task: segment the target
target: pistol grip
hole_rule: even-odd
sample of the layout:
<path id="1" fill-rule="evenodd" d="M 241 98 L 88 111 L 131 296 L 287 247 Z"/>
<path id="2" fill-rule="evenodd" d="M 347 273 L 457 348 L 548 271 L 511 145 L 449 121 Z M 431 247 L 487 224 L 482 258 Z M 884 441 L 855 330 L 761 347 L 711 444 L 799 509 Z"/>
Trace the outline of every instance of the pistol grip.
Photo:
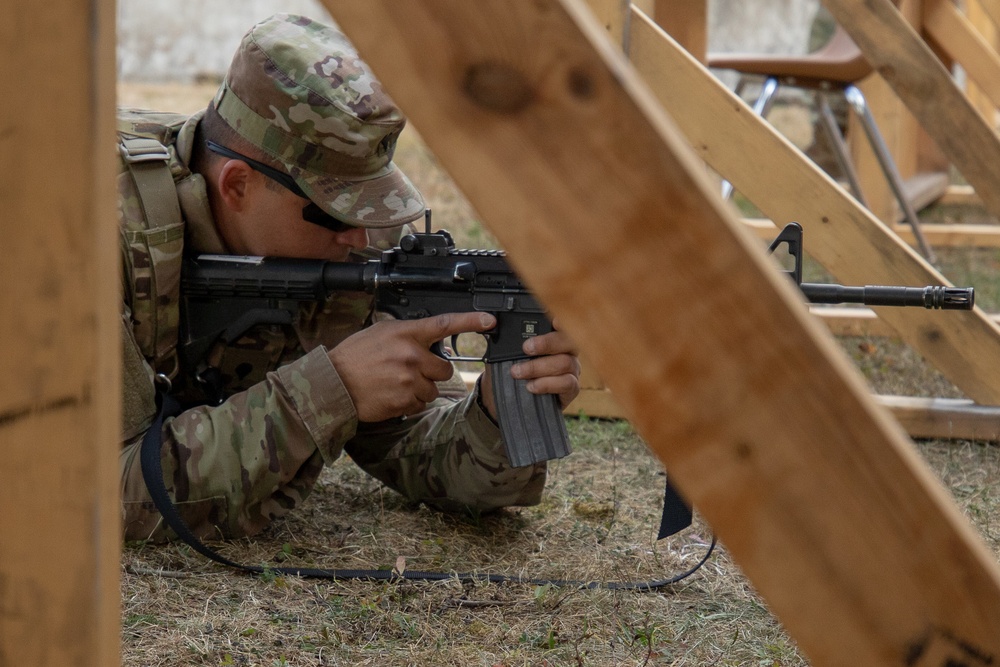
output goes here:
<path id="1" fill-rule="evenodd" d="M 492 374 L 492 385 L 501 433 L 509 460 L 512 467 L 521 467 L 569 455 L 571 449 L 558 397 L 552 394 L 536 395 L 529 392 L 526 387 L 526 381 L 514 379 L 509 372 L 515 361 L 504 361 L 491 364 Z"/>

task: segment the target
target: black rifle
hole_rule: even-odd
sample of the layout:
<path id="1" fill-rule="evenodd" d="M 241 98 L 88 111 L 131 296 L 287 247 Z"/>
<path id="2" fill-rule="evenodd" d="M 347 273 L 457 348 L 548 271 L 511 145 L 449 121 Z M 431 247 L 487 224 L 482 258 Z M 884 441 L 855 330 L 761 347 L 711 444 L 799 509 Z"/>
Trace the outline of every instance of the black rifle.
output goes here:
<path id="1" fill-rule="evenodd" d="M 541 304 L 533 297 L 508 264 L 501 250 L 458 250 L 446 231 L 433 232 L 428 231 L 402 237 L 399 247 L 383 252 L 381 259 L 358 263 L 295 259 L 208 255 L 185 259 L 182 277 L 181 363 L 213 390 L 215 402 L 223 400 L 216 372 L 209 361 L 213 347 L 234 342 L 250 328 L 260 324 L 292 324 L 301 301 L 322 301 L 338 291 L 365 292 L 375 296 L 375 309 L 405 321 L 450 312 L 486 311 L 497 317 L 498 325 L 486 334 L 487 346 L 483 361 L 492 365 L 493 388 L 503 437 L 512 466 L 523 466 L 568 455 L 570 450 L 557 396 L 529 394 L 523 381 L 514 381 L 509 372 L 511 364 L 526 357 L 521 349 L 524 339 L 553 330 Z M 816 303 L 858 303 L 877 306 L 918 306 L 945 309 L 972 309 L 975 290 L 948 286 L 912 287 L 878 286 L 853 287 L 802 282 L 802 227 L 790 222 L 770 245 L 771 252 L 785 243 L 796 264 L 789 273 L 809 300 Z M 452 360 L 468 360 L 463 357 L 447 357 L 441 342 L 434 351 Z"/>
<path id="2" fill-rule="evenodd" d="M 497 317 L 498 325 L 486 334 L 487 346 L 483 361 L 492 365 L 492 381 L 502 435 L 511 466 L 523 466 L 569 455 L 570 448 L 557 396 L 529 394 L 523 381 L 515 381 L 510 374 L 510 365 L 526 357 L 521 349 L 525 338 L 550 332 L 553 328 L 542 307 L 508 265 L 503 252 L 491 250 L 458 250 L 447 232 L 430 233 L 429 221 L 426 232 L 403 236 L 398 247 L 383 252 L 380 259 L 358 264 L 315 260 L 209 255 L 185 259 L 182 275 L 180 362 L 222 400 L 219 372 L 211 364 L 214 348 L 234 342 L 255 324 L 292 324 L 301 302 L 322 301 L 337 291 L 373 293 L 375 309 L 404 320 L 451 312 L 487 311 Z M 973 309 L 974 288 L 873 286 L 857 287 L 802 282 L 802 227 L 790 222 L 770 245 L 770 253 L 785 243 L 796 265 L 789 273 L 809 301 L 820 303 L 857 303 L 874 306 L 917 306 L 944 309 Z M 690 524 L 691 512 L 668 479 L 660 537 L 676 532 Z M 442 341 L 433 348 L 441 357 L 464 361 L 464 357 L 447 357 Z"/>
<path id="3" fill-rule="evenodd" d="M 218 371 L 207 362 L 214 347 L 231 343 L 258 324 L 292 324 L 302 301 L 323 301 L 336 292 L 365 292 L 374 295 L 374 308 L 401 320 L 423 318 L 439 314 L 478 311 L 492 313 L 498 324 L 484 335 L 488 343 L 482 360 L 491 365 L 493 391 L 503 440 L 511 466 L 519 467 L 568 455 L 571 451 L 557 395 L 531 395 L 525 381 L 512 378 L 509 367 L 526 357 L 521 348 L 527 338 L 553 331 L 543 308 L 509 266 L 503 252 L 492 250 L 458 250 L 447 231 L 428 232 L 403 236 L 398 247 L 383 252 L 381 259 L 358 263 L 258 257 L 203 255 L 185 260 L 182 273 L 181 330 L 180 357 L 183 364 L 207 386 L 218 385 Z M 433 349 L 438 355 L 451 360 L 470 360 L 465 357 L 449 356 L 441 341 Z M 220 389 L 213 398 L 222 401 Z"/>

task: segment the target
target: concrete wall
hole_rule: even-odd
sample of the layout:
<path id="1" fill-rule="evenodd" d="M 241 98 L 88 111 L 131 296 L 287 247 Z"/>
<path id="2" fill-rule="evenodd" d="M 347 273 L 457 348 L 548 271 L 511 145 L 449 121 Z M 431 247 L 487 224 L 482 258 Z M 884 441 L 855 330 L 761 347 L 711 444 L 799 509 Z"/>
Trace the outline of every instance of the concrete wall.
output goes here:
<path id="1" fill-rule="evenodd" d="M 243 34 L 255 23 L 277 12 L 297 13 L 330 22 L 330 15 L 317 0 L 118 0 L 118 79 L 133 82 L 191 82 L 201 78 L 220 78 L 227 68 Z"/>
<path id="2" fill-rule="evenodd" d="M 713 52 L 732 52 L 802 54 L 809 50 L 812 23 L 820 7 L 820 0 L 709 0 L 709 16 L 708 51 Z M 739 75 L 730 71 L 716 71 L 716 76 L 732 89 L 735 85 Z"/>
<path id="3" fill-rule="evenodd" d="M 744 52 L 800 54 L 807 51 L 811 25 L 820 5 L 819 0 L 709 0 L 709 51 L 740 51 Z"/>
<path id="4" fill-rule="evenodd" d="M 299 13 L 329 22 L 329 14 L 319 0 L 118 0 L 118 60 L 119 78 L 126 81 L 168 82 L 188 82 L 203 78 L 218 78 L 224 72 L 241 37 L 250 26 L 275 12 Z M 806 51 L 811 23 L 819 5 L 819 0 L 709 0 L 709 49 L 716 51 L 740 51 L 802 53 Z"/>

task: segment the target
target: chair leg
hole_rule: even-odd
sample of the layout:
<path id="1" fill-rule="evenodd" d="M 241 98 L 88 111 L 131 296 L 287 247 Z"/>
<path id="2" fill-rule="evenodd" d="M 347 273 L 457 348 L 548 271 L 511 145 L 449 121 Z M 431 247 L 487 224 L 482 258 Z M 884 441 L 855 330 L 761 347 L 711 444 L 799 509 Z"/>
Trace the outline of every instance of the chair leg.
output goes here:
<path id="1" fill-rule="evenodd" d="M 741 76 L 737 81 L 736 85 L 733 92 L 738 97 L 742 98 L 742 94 L 746 86 L 747 80 L 747 76 Z"/>
<path id="2" fill-rule="evenodd" d="M 818 90 L 815 94 L 815 104 L 819 112 L 819 116 L 832 147 L 838 164 L 848 183 L 851 192 L 861 205 L 867 207 L 867 203 L 864 197 L 857 172 L 850 157 L 849 150 L 829 103 L 828 93 Z"/>
<path id="3" fill-rule="evenodd" d="M 902 184 L 902 180 L 882 136 L 877 127 L 863 95 L 856 86 L 851 85 L 846 88 L 844 92 L 846 99 L 861 121 L 868 140 L 908 223 L 911 227 L 921 252 L 928 261 L 935 262 L 935 256 L 923 233 L 917 216 L 905 195 Z"/>
<path id="4" fill-rule="evenodd" d="M 780 84 L 776 78 L 770 77 L 764 81 L 759 95 L 753 106 L 754 113 L 762 117 L 766 116 L 772 106 Z M 721 193 L 723 200 L 729 200 L 733 192 L 733 185 L 728 181 L 723 179 L 722 184 Z M 742 77 L 737 85 L 737 90 L 741 92 L 745 83 Z"/>

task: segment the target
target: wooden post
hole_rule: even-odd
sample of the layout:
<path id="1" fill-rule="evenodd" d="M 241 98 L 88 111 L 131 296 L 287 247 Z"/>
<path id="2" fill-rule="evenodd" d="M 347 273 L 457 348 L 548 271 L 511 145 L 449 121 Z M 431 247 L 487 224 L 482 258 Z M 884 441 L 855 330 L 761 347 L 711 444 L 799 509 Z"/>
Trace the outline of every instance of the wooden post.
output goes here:
<path id="1" fill-rule="evenodd" d="M 985 122 L 955 83 L 940 61 L 889 0 L 824 0 L 824 4 L 849 33 L 875 68 L 919 121 L 938 146 L 976 190 L 989 211 L 1000 215 L 1000 137 Z"/>
<path id="2" fill-rule="evenodd" d="M 974 86 L 991 101 L 993 107 L 1000 106 L 1000 56 L 984 35 L 980 33 L 970 19 L 957 8 L 951 0 L 924 0 L 923 19 L 924 31 L 938 49 L 962 66 Z M 990 127 L 994 127 L 991 113 L 987 122 Z"/>
<path id="3" fill-rule="evenodd" d="M 587 4 L 599 23 L 603 25 L 612 42 L 619 47 L 623 46 L 624 25 L 630 0 L 586 0 Z"/>
<path id="4" fill-rule="evenodd" d="M 120 505 L 118 499 L 120 309 L 117 230 L 113 183 L 115 80 L 115 17 L 113 1 L 13 0 L 4 4 L 4 19 L 0 26 L 0 77 L 9 93 L 0 109 L 0 187 L 3 205 L 0 226 L 4 260 L 0 261 L 0 350 L 0 604 L 0 665 L 104 667 L 119 664 Z"/>
<path id="5" fill-rule="evenodd" d="M 707 55 L 707 0 L 656 0 L 653 13 L 643 10 L 649 16 L 693 56 L 701 62 L 705 62 Z"/>
<path id="6" fill-rule="evenodd" d="M 577 342 L 686 495 L 701 511 L 792 636 L 816 665 L 973 664 L 969 655 L 1000 661 L 1000 568 L 893 420 L 872 402 L 863 381 L 819 324 L 808 316 L 794 287 L 778 272 L 716 194 L 698 159 L 585 7 L 575 0 L 511 3 L 504 0 L 324 0 L 326 4 L 508 251 L 516 267 Z"/>
<path id="7" fill-rule="evenodd" d="M 652 17 L 695 57 L 704 62 L 707 55 L 707 0 L 636 0 L 632 3 L 627 0 L 585 0 L 600 23 L 604 24 L 614 44 L 622 44 L 630 4 L 634 5 L 646 14 Z"/>
<path id="8" fill-rule="evenodd" d="M 975 30 L 986 42 L 994 54 L 1000 52 L 1000 29 L 981 3 L 977 0 L 966 0 L 966 13 Z M 982 87 L 970 81 L 967 85 L 967 93 L 971 101 L 989 123 L 996 129 L 1000 128 L 1000 114 L 997 109 L 999 105 L 983 92 Z"/>
<path id="9" fill-rule="evenodd" d="M 996 28 L 1000 29 L 1000 0 L 972 0 L 970 1 L 976 3 L 979 7 L 990 19 Z"/>

